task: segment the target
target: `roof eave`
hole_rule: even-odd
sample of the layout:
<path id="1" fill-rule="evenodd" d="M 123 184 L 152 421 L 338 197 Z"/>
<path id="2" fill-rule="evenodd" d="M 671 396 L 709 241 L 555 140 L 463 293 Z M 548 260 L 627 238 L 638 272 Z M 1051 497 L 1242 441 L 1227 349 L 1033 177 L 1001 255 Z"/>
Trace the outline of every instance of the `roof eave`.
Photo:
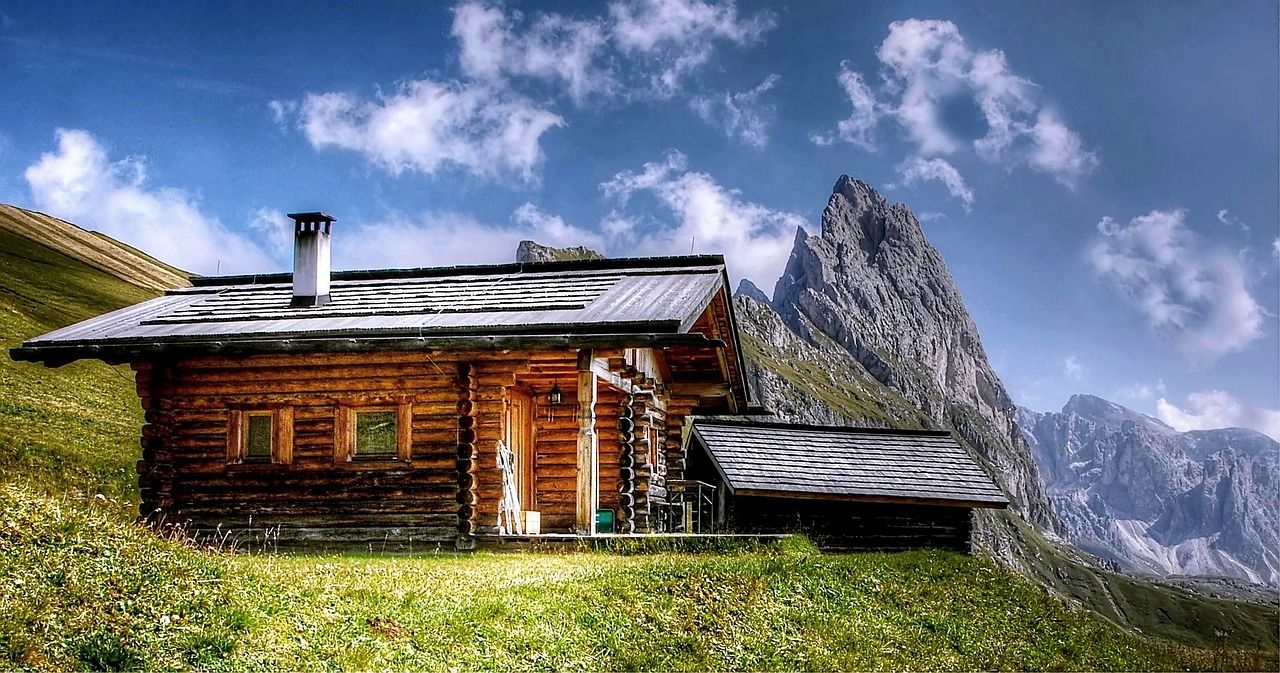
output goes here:
<path id="1" fill-rule="evenodd" d="M 823 500 L 847 502 L 860 502 L 894 504 L 909 504 L 950 507 L 997 509 L 1006 509 L 1010 502 L 1002 497 L 980 500 L 906 496 L 894 496 L 879 494 L 837 493 L 827 493 L 808 491 L 794 491 L 771 489 L 738 488 L 734 490 L 735 495 L 742 496 L 769 497 L 810 500 Z"/>
<path id="2" fill-rule="evenodd" d="M 10 350 L 10 357 L 16 361 L 38 362 L 55 367 L 83 359 L 98 359 L 113 365 L 173 357 L 218 355 L 231 356 L 327 352 L 336 353 L 390 351 L 513 350 L 525 348 L 630 348 L 681 346 L 724 348 L 724 342 L 701 334 L 637 333 L 562 334 L 514 334 L 300 338 L 149 340 L 134 340 L 116 343 L 25 345 Z"/>

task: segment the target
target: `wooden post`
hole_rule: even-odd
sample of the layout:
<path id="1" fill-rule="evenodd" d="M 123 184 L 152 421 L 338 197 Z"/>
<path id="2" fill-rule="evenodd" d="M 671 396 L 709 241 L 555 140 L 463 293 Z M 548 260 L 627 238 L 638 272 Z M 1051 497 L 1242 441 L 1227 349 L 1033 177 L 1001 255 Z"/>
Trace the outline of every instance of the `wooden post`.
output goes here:
<path id="1" fill-rule="evenodd" d="M 598 480 L 598 446 L 595 425 L 595 407 L 597 392 L 596 376 L 592 371 L 593 354 L 591 349 L 581 349 L 578 354 L 577 366 L 578 374 L 577 398 L 578 404 L 577 470 L 576 523 L 580 534 L 595 535 L 599 493 Z"/>

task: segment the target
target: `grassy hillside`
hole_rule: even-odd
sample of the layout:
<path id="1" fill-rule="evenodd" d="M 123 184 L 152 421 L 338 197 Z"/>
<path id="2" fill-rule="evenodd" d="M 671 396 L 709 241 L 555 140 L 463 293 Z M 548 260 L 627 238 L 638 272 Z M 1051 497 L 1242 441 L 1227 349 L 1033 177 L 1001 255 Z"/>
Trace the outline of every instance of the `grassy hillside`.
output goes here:
<path id="1" fill-rule="evenodd" d="M 1274 654 L 1252 654 L 1224 646 L 1197 649 L 1136 635 L 1052 597 L 1036 585 L 986 560 L 947 553 L 820 555 L 798 540 L 777 548 L 704 555 L 541 554 L 282 556 L 195 549 L 132 525 L 137 500 L 134 471 L 141 419 L 128 370 L 85 361 L 54 370 L 10 360 L 0 355 L 0 584 L 0 668 L 65 669 L 445 669 L 830 669 L 835 668 L 1208 669 L 1272 667 Z M 0 335 L 6 348 L 42 331 L 144 298 L 150 293 L 0 228 Z M 1259 623 L 1275 623 L 1275 614 L 1263 613 Z"/>
<path id="2" fill-rule="evenodd" d="M 156 292 L 188 284 L 186 273 L 132 247 L 98 232 L 88 231 L 68 222 L 42 213 L 0 203 L 0 229 L 50 248 L 104 273 L 136 286 Z"/>
<path id="3" fill-rule="evenodd" d="M 0 347 L 4 351 L 0 359 L 0 472 L 60 490 L 71 488 L 124 501 L 134 497 L 141 413 L 128 367 L 109 367 L 99 362 L 80 362 L 53 370 L 26 363 L 14 363 L 8 356 L 8 349 L 43 332 L 154 296 L 155 292 L 134 286 L 0 227 Z"/>

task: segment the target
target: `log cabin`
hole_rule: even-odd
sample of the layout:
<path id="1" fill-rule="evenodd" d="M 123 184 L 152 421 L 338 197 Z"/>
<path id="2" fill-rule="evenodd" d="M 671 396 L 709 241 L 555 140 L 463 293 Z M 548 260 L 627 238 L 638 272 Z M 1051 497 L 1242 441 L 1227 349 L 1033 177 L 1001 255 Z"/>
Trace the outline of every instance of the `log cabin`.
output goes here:
<path id="1" fill-rule="evenodd" d="M 709 485 L 709 493 L 694 502 L 696 513 L 716 529 L 743 532 L 803 532 L 824 549 L 857 550 L 900 550 L 927 547 L 967 551 L 970 547 L 973 508 L 1006 508 L 1009 500 L 948 432 L 803 425 L 742 418 L 696 418 L 691 423 L 686 474 L 692 483 Z"/>
<path id="2" fill-rule="evenodd" d="M 13 358 L 56 366 L 87 357 L 132 367 L 145 415 L 138 463 L 141 521 L 182 526 L 192 537 L 215 535 L 292 545 L 473 548 L 502 536 L 589 536 L 717 531 L 716 517 L 701 517 L 711 484 L 685 476 L 692 418 L 762 412 L 751 403 L 723 257 L 710 255 L 365 271 L 330 272 L 332 216 L 312 211 L 294 214 L 294 273 L 193 278 L 191 286 L 28 340 L 10 352 Z M 719 530 L 759 531 L 772 524 L 748 521 L 739 505 L 733 518 L 718 514 Z M 727 492 L 736 482 L 720 479 Z"/>

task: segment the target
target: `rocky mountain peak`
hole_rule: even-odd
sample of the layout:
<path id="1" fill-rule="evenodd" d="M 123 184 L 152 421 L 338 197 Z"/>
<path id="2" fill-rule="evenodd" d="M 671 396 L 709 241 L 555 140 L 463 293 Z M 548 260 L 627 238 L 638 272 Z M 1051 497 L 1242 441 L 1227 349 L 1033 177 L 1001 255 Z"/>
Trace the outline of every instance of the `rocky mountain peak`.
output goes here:
<path id="1" fill-rule="evenodd" d="M 1099 397 L 1088 394 L 1076 394 L 1071 396 L 1060 412 L 1065 415 L 1073 415 L 1097 423 L 1104 423 L 1120 427 L 1127 421 L 1159 433 L 1172 433 L 1176 431 L 1158 419 L 1145 415 Z"/>
<path id="2" fill-rule="evenodd" d="M 743 278 L 740 282 L 737 289 L 732 296 L 736 297 L 747 297 L 759 302 L 768 305 L 770 301 L 767 295 L 749 279 Z"/>
<path id="3" fill-rule="evenodd" d="M 837 180 L 822 216 L 820 236 L 810 236 L 800 229 L 784 272 L 775 286 L 772 307 L 797 334 L 813 343 L 832 342 L 850 354 L 875 379 L 896 391 L 927 414 L 936 426 L 953 428 L 996 473 L 1002 475 L 1015 507 L 1044 530 L 1059 529 L 1043 485 L 1015 419 L 1016 408 L 988 362 L 977 329 L 941 256 L 926 238 L 917 218 L 904 204 L 889 204 L 878 192 L 863 181 L 843 175 Z"/>

